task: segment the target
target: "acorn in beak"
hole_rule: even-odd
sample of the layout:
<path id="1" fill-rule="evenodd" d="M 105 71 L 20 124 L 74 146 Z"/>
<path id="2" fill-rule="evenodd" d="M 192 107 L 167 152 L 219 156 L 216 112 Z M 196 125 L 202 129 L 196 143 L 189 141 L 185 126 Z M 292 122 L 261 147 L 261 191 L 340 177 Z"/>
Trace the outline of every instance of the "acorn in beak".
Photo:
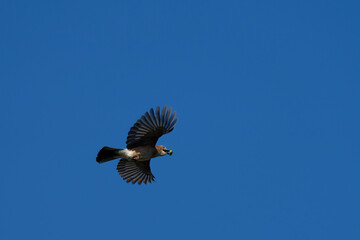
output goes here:
<path id="1" fill-rule="evenodd" d="M 173 153 L 173 151 L 171 150 L 164 150 L 167 154 L 171 156 Z"/>

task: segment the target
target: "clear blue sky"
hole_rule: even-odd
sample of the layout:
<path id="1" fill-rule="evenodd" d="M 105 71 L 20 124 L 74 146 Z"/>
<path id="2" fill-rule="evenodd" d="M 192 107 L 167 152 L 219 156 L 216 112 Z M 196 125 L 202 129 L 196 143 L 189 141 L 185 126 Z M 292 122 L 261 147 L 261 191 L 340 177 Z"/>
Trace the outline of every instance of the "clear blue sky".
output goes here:
<path id="1" fill-rule="evenodd" d="M 360 239 L 360 154 L 359 150 L 360 120 L 360 28 L 359 1 L 84 1 L 18 1 L 2 0 L 0 6 L 0 57 L 1 153 L 2 165 L 0 169 L 0 239 L 8 240 L 39 239 L 254 239 Z M 154 159 L 151 166 L 158 183 L 139 186 L 125 183 L 116 172 L 116 161 L 100 165 L 94 161 L 98 151 L 104 145 L 123 148 L 130 127 L 144 112 L 158 105 L 172 106 L 178 113 L 179 121 L 172 133 L 161 138 L 158 142 L 174 150 L 173 156 Z"/>

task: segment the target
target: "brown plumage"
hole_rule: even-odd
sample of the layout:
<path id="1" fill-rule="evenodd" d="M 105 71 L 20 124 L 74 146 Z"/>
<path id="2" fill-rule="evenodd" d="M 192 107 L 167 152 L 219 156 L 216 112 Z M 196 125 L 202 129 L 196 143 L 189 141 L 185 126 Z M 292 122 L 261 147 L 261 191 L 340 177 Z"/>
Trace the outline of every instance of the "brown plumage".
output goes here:
<path id="1" fill-rule="evenodd" d="M 99 152 L 96 159 L 97 163 L 102 163 L 116 159 L 121 158 L 117 166 L 117 169 L 122 178 L 128 182 L 137 183 L 139 184 L 154 181 L 154 177 L 150 168 L 150 160 L 156 157 L 168 155 L 172 155 L 172 151 L 161 145 L 156 145 L 159 138 L 163 135 L 171 132 L 178 119 L 175 117 L 177 112 L 171 112 L 172 108 L 163 107 L 161 111 L 159 106 L 157 106 L 155 112 L 151 107 L 150 111 L 145 113 L 131 128 L 128 134 L 127 141 L 126 140 L 127 148 L 125 149 L 119 149 L 107 147 L 103 147 Z"/>

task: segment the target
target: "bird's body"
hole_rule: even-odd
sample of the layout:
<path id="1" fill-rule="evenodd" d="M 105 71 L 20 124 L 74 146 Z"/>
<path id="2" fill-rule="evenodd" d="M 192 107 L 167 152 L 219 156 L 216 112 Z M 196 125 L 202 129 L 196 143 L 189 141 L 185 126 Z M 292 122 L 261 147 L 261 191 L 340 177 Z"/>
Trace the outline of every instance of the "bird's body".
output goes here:
<path id="1" fill-rule="evenodd" d="M 160 144 L 154 147 L 148 146 L 142 146 L 136 147 L 132 149 L 120 149 L 105 147 L 101 151 L 106 151 L 111 152 L 110 158 L 112 158 L 111 160 L 119 158 L 130 160 L 145 161 L 149 160 L 149 159 L 157 157 L 166 155 L 166 153 L 164 154 L 158 151 L 156 147 L 160 148 Z M 102 161 L 100 160 L 101 156 L 98 161 L 100 163 L 110 161 L 108 160 Z M 105 159 L 107 158 L 102 158 Z"/>
<path id="2" fill-rule="evenodd" d="M 104 147 L 100 150 L 96 159 L 98 163 L 102 163 L 116 159 L 121 158 L 118 165 L 117 170 L 126 182 L 138 183 L 138 184 L 150 182 L 155 179 L 150 170 L 150 159 L 161 156 L 172 155 L 172 150 L 167 150 L 163 145 L 155 145 L 159 137 L 172 131 L 177 121 L 175 118 L 176 112 L 171 113 L 171 108 L 167 109 L 165 105 L 160 114 L 160 107 L 158 106 L 155 113 L 153 109 L 152 109 L 144 114 L 134 125 L 129 131 L 127 141 L 127 149 L 121 149 Z"/>
<path id="3" fill-rule="evenodd" d="M 134 159 L 138 161 L 146 161 L 152 158 L 156 157 L 156 152 L 157 154 L 156 148 L 148 146 L 141 146 L 130 150 L 128 149 L 124 149 L 127 159 Z"/>

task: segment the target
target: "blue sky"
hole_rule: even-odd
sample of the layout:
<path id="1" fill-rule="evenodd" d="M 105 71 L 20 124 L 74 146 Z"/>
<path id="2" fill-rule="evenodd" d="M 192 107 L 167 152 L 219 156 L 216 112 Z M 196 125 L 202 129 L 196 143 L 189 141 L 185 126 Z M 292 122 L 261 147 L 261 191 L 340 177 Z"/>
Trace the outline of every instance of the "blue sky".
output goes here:
<path id="1" fill-rule="evenodd" d="M 360 87 L 360 22 L 358 1 L 21 1 L 3 0 L 0 5 L 0 69 L 1 143 L 2 165 L 0 169 L 0 239 L 7 239 L 232 239 L 360 239 L 359 141 L 360 127 L 359 93 Z M 141 186 L 124 183 L 116 171 L 116 161 L 100 165 L 94 160 L 101 146 L 124 147 L 129 128 L 144 112 L 158 105 L 172 106 L 178 113 L 179 121 L 172 133 L 161 138 L 158 142 L 174 150 L 173 156 L 154 159 L 151 165 L 158 183 Z"/>

